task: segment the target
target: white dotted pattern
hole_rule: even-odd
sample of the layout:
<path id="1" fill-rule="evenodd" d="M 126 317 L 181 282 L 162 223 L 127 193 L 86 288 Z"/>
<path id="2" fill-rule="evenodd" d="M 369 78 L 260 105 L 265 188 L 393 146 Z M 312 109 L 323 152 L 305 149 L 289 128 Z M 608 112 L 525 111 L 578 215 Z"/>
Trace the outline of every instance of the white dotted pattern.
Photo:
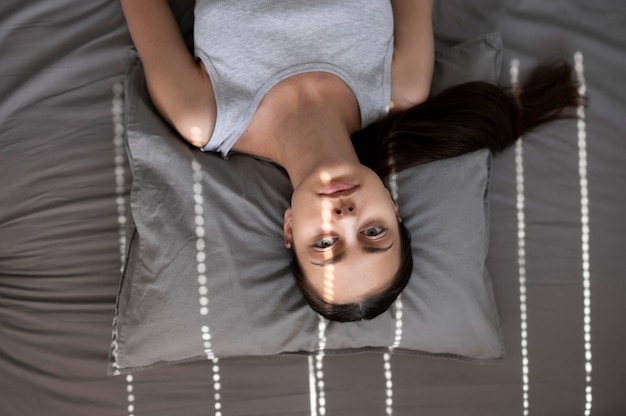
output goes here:
<path id="1" fill-rule="evenodd" d="M 135 399 L 133 383 L 134 379 L 132 375 L 127 375 L 126 377 L 127 389 L 127 401 L 128 405 L 127 408 L 128 412 L 128 416 L 134 416 L 135 408 L 135 404 L 134 406 Z"/>
<path id="2" fill-rule="evenodd" d="M 317 416 L 317 405 L 316 382 L 314 356 L 308 356 L 309 380 L 310 405 L 310 410 L 311 416 Z"/>
<path id="3" fill-rule="evenodd" d="M 393 352 L 394 349 L 399 347 L 402 340 L 403 334 L 403 303 L 400 294 L 395 302 L 395 334 L 393 343 L 390 348 L 390 352 Z"/>
<path id="4" fill-rule="evenodd" d="M 393 384 L 392 380 L 391 357 L 391 353 L 384 353 L 383 356 L 385 380 L 386 394 L 386 401 L 385 406 L 386 414 L 390 416 L 393 415 Z"/>
<path id="5" fill-rule="evenodd" d="M 114 136 L 113 140 L 114 144 L 114 156 L 115 172 L 116 194 L 117 216 L 119 231 L 119 241 L 121 265 L 121 272 L 124 268 L 126 248 L 126 240 L 125 229 L 127 220 L 126 213 L 125 180 L 125 168 L 126 158 L 123 139 L 124 132 L 123 115 L 123 87 L 121 83 L 115 83 L 113 90 L 112 112 L 113 116 Z"/>
<path id="6" fill-rule="evenodd" d="M 395 348 L 399 347 L 402 340 L 403 332 L 403 306 L 402 297 L 400 294 L 394 303 L 395 315 L 395 333 L 393 343 L 389 348 L 389 353 L 385 353 L 383 356 L 384 365 L 384 372 L 386 383 L 385 407 L 387 415 L 391 416 L 393 413 L 393 394 L 392 381 L 391 358 L 391 354 Z M 388 179 L 388 185 L 393 199 L 397 202 L 399 189 L 398 185 L 397 176 L 394 172 Z"/>
<path id="7" fill-rule="evenodd" d="M 402 340 L 403 332 L 403 304 L 400 296 L 399 295 L 395 302 L 395 334 L 393 344 L 389 349 L 389 353 L 383 354 L 384 368 L 384 372 L 386 383 L 386 393 L 385 404 L 386 414 L 390 416 L 393 414 L 393 394 L 392 381 L 391 358 L 391 354 L 395 348 L 398 348 Z"/>
<path id="8" fill-rule="evenodd" d="M 124 106 L 123 95 L 124 89 L 122 83 L 114 83 L 113 89 L 112 110 L 114 135 L 113 137 L 114 151 L 114 162 L 115 186 L 119 242 L 120 265 L 120 272 L 123 273 L 125 264 L 126 244 L 126 236 L 125 229 L 127 221 L 126 213 L 125 178 L 126 174 L 125 170 L 126 156 L 124 146 Z M 135 398 L 133 382 L 133 376 L 129 374 L 126 378 L 127 402 L 127 410 L 129 416 L 134 416 L 135 406 Z M 119 366 L 117 362 L 117 354 L 118 350 L 117 339 L 117 311 L 116 309 L 113 323 L 112 348 L 114 375 L 120 375 Z"/>
<path id="9" fill-rule="evenodd" d="M 389 350 L 392 350 L 398 348 L 402 340 L 403 324 L 403 305 L 401 295 L 396 299 L 394 306 L 395 306 L 395 324 L 396 326 L 395 331 L 395 335 L 393 343 Z M 389 188 L 393 199 L 397 202 L 398 196 L 398 189 L 397 176 L 395 173 L 389 176 L 388 183 Z"/>
<path id="10" fill-rule="evenodd" d="M 520 293 L 520 315 L 521 337 L 522 379 L 522 398 L 523 416 L 529 415 L 529 373 L 528 340 L 527 305 L 526 270 L 525 265 L 526 260 L 525 243 L 525 215 L 524 211 L 525 207 L 524 172 L 523 165 L 523 143 L 521 138 L 516 141 L 515 149 L 517 210 L 518 246 L 518 269 Z M 510 66 L 510 75 L 512 87 L 516 87 L 518 83 L 519 69 L 519 60 L 513 59 Z"/>
<path id="11" fill-rule="evenodd" d="M 113 92 L 112 105 L 111 109 L 114 135 L 113 134 L 114 156 L 114 171 L 116 187 L 116 200 L 118 216 L 118 229 L 120 252 L 121 270 L 123 270 L 125 258 L 125 246 L 126 242 L 123 224 L 126 218 L 120 222 L 120 213 L 124 214 L 123 208 L 125 204 L 124 189 L 124 160 L 123 137 L 124 130 L 123 117 L 123 86 L 119 83 L 115 83 L 113 87 Z M 114 361 L 113 366 L 115 368 L 114 375 L 120 375 L 117 359 L 118 353 L 117 334 L 117 309 L 114 314 L 111 353 Z"/>
<path id="12" fill-rule="evenodd" d="M 580 105 L 577 109 L 578 123 L 579 174 L 580 180 L 581 202 L 581 221 L 582 227 L 581 231 L 582 255 L 583 285 L 583 299 L 584 339 L 586 386 L 585 405 L 585 416 L 591 415 L 592 403 L 592 388 L 591 384 L 592 378 L 591 315 L 591 289 L 589 237 L 590 232 L 589 223 L 589 201 L 587 171 L 586 126 L 586 117 L 584 105 Z M 579 86 L 579 93 L 582 97 L 586 94 L 586 85 L 584 75 L 583 56 L 581 52 L 576 52 L 574 56 L 575 60 L 575 69 Z"/>
<path id="13" fill-rule="evenodd" d="M 209 312 L 209 303 L 206 270 L 207 272 L 205 246 L 206 248 L 204 221 L 204 200 L 202 194 L 202 171 L 201 166 L 196 160 L 192 161 L 193 181 L 194 214 L 196 241 L 196 251 L 198 291 L 199 299 L 199 312 L 202 317 L 206 317 Z M 203 325 L 200 332 L 201 340 L 206 358 L 213 362 L 212 366 L 215 416 L 222 416 L 221 391 L 221 379 L 219 361 L 213 352 L 212 339 L 209 326 Z"/>
<path id="14" fill-rule="evenodd" d="M 326 403 L 323 366 L 324 352 L 327 340 L 326 337 L 326 330 L 328 323 L 322 316 L 319 316 L 318 331 L 318 352 L 314 357 L 310 356 L 308 361 L 309 367 L 309 378 L 310 404 L 311 416 L 324 416 L 326 413 Z"/>

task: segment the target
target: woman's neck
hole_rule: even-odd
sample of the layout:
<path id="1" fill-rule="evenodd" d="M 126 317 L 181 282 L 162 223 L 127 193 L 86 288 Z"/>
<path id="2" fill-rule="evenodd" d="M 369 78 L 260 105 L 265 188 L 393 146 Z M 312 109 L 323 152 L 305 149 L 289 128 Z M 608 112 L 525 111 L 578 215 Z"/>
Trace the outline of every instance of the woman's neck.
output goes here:
<path id="1" fill-rule="evenodd" d="M 322 166 L 340 163 L 358 163 L 358 158 L 350 140 L 351 134 L 360 128 L 360 117 L 358 104 L 351 90 L 343 81 L 331 74 L 319 73 L 311 73 L 291 77 L 276 86 L 266 95 L 246 131 L 234 146 L 232 150 L 271 160 L 286 169 L 294 189 L 307 176 Z"/>

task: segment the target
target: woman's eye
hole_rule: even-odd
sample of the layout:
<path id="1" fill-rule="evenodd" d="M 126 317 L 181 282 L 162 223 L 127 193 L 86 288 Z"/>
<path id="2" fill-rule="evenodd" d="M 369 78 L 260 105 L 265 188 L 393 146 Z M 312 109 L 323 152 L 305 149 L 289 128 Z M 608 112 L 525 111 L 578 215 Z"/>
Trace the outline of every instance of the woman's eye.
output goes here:
<path id="1" fill-rule="evenodd" d="M 330 247 L 334 244 L 336 239 L 328 237 L 329 238 L 323 238 L 314 242 L 313 247 L 320 249 L 326 249 Z"/>
<path id="2" fill-rule="evenodd" d="M 382 235 L 386 232 L 386 229 L 379 227 L 370 227 L 361 232 L 367 237 L 378 237 Z"/>

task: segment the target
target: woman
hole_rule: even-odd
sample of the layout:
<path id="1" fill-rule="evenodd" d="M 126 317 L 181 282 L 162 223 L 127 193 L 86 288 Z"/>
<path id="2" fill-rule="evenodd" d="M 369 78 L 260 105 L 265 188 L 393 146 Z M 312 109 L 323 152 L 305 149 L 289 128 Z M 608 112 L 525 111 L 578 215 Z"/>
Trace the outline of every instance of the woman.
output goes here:
<path id="1" fill-rule="evenodd" d="M 198 0 L 195 10 L 195 58 L 187 51 L 166 0 L 122 0 L 130 31 L 144 66 L 149 92 L 159 112 L 192 145 L 227 156 L 230 150 L 273 161 L 286 169 L 294 189 L 291 206 L 284 214 L 285 246 L 293 251 L 294 275 L 313 309 L 330 319 L 345 321 L 371 318 L 386 310 L 408 282 L 412 266 L 409 238 L 395 204 L 380 178 L 397 169 L 487 147 L 500 151 L 526 130 L 557 116 L 564 106 L 577 103 L 575 90 L 570 78 L 558 83 L 558 70 L 545 71 L 521 93 L 514 96 L 484 83 L 466 84 L 428 100 L 433 67 L 432 1 L 428 0 L 371 0 L 265 1 Z M 539 90 L 538 102 L 548 101 L 537 118 L 520 117 L 520 106 L 536 105 L 525 92 Z M 552 85 L 562 85 L 567 97 L 543 100 L 542 95 L 557 88 Z"/>

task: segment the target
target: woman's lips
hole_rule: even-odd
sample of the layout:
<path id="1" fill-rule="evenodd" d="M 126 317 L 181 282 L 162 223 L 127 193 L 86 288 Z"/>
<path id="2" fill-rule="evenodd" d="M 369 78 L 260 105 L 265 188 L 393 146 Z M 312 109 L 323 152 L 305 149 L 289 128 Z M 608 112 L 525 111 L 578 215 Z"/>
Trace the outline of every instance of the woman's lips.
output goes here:
<path id="1" fill-rule="evenodd" d="M 325 196 L 332 197 L 337 197 L 346 196 L 352 194 L 358 187 L 358 185 L 343 183 L 338 183 L 329 186 L 324 189 L 320 194 Z"/>

